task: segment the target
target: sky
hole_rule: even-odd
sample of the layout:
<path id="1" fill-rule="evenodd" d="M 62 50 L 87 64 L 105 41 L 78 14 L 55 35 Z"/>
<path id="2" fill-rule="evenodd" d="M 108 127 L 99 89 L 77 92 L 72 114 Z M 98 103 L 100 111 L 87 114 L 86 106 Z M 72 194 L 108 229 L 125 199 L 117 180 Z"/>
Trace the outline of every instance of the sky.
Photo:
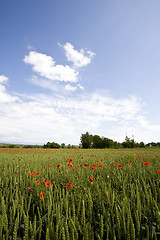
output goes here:
<path id="1" fill-rule="evenodd" d="M 51 142 L 79 145 L 81 134 L 88 132 L 93 135 L 103 136 L 119 142 L 124 142 L 126 135 L 138 142 L 160 142 L 160 23 L 160 1 L 140 0 L 129 1 L 125 0 L 66 0 L 14 0 L 0 0 L 0 143 L 44 144 Z"/>

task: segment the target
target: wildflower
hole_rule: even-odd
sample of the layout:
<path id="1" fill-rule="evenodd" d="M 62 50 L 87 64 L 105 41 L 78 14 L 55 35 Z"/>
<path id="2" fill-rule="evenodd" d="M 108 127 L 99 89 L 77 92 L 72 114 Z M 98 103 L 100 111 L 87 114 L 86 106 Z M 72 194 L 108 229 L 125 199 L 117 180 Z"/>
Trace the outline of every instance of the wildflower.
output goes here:
<path id="1" fill-rule="evenodd" d="M 83 165 L 81 164 L 79 165 L 77 166 L 80 167 Z"/>
<path id="2" fill-rule="evenodd" d="M 81 159 L 83 159 L 83 156 L 81 156 Z"/>
<path id="3" fill-rule="evenodd" d="M 46 167 L 51 168 L 51 166 L 49 165 Z"/>
<path id="4" fill-rule="evenodd" d="M 19 172 L 15 172 L 15 175 L 19 174 Z"/>
<path id="5" fill-rule="evenodd" d="M 62 165 L 60 164 L 58 164 L 57 167 L 58 168 L 60 169 Z"/>
<path id="6" fill-rule="evenodd" d="M 97 165 L 99 166 L 100 169 L 102 166 L 102 164 Z"/>
<path id="7" fill-rule="evenodd" d="M 25 168 L 25 166 L 21 166 L 21 168 Z"/>
<path id="8" fill-rule="evenodd" d="M 40 183 L 39 179 L 38 181 L 37 179 L 36 184 L 39 185 Z"/>
<path id="9" fill-rule="evenodd" d="M 48 188 L 50 185 L 53 186 L 52 182 L 50 180 L 46 180 L 48 181 L 45 181 L 45 184 Z"/>
<path id="10" fill-rule="evenodd" d="M 93 169 L 95 169 L 97 165 L 96 164 L 92 164 L 91 167 Z"/>
<path id="11" fill-rule="evenodd" d="M 21 161 L 21 159 L 18 160 Z"/>
<path id="12" fill-rule="evenodd" d="M 40 195 L 40 199 L 44 198 L 45 197 L 45 193 L 43 192 L 41 192 Z"/>
<path id="13" fill-rule="evenodd" d="M 95 180 L 93 177 L 90 177 L 89 180 L 91 182 Z"/>
<path id="14" fill-rule="evenodd" d="M 26 188 L 30 189 L 29 190 L 33 188 L 31 186 Z"/>
<path id="15" fill-rule="evenodd" d="M 72 170 L 77 170 L 74 168 L 72 168 Z"/>
<path id="16" fill-rule="evenodd" d="M 160 174 L 160 169 L 156 172 L 159 174 Z"/>
<path id="17" fill-rule="evenodd" d="M 113 161 L 112 163 L 114 164 L 116 162 Z"/>
<path id="18" fill-rule="evenodd" d="M 131 163 L 129 161 L 128 165 L 131 166 Z"/>
<path id="19" fill-rule="evenodd" d="M 103 159 L 100 160 L 103 161 Z"/>
<path id="20" fill-rule="evenodd" d="M 85 163 L 84 162 L 84 166 L 87 167 L 89 165 Z"/>
<path id="21" fill-rule="evenodd" d="M 36 175 L 39 176 L 40 171 L 38 171 L 37 170 Z"/>
<path id="22" fill-rule="evenodd" d="M 122 168 L 121 164 L 117 164 L 117 166 L 118 168 Z"/>
<path id="23" fill-rule="evenodd" d="M 73 164 L 69 162 L 68 165 L 69 163 L 69 168 L 72 168 L 73 166 Z"/>
<path id="24" fill-rule="evenodd" d="M 73 187 L 73 184 L 71 182 L 67 182 L 69 183 L 66 183 L 67 187 L 67 191 L 68 189 Z"/>
<path id="25" fill-rule="evenodd" d="M 28 175 L 34 177 L 35 175 L 33 171 L 31 174 Z"/>

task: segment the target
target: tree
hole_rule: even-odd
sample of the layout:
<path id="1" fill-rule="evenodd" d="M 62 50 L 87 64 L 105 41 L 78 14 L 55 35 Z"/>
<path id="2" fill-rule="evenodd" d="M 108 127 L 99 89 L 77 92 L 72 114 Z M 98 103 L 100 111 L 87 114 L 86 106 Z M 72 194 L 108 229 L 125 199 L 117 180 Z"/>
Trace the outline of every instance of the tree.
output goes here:
<path id="1" fill-rule="evenodd" d="M 92 135 L 90 135 L 87 131 L 86 133 L 81 135 L 80 141 L 81 141 L 82 148 L 91 148 L 92 142 Z"/>
<path id="2" fill-rule="evenodd" d="M 101 137 L 97 135 L 94 135 L 92 138 L 93 143 L 92 144 L 92 148 L 103 148 L 102 141 Z"/>

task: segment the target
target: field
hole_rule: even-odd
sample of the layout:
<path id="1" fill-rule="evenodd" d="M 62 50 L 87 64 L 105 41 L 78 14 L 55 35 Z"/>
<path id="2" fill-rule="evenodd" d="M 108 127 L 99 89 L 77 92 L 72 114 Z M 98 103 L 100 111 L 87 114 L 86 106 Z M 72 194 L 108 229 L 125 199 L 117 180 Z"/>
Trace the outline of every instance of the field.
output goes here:
<path id="1" fill-rule="evenodd" d="M 21 239 L 25 240 L 29 239 L 74 240 L 81 239 L 85 240 L 100 239 L 119 239 L 129 240 L 140 239 L 160 239 L 160 148 L 148 148 L 144 149 L 103 149 L 99 150 L 93 149 L 88 150 L 80 149 L 61 149 L 57 150 L 31 149 L 0 149 L 0 217 L 1 221 L 0 228 L 0 239 Z"/>

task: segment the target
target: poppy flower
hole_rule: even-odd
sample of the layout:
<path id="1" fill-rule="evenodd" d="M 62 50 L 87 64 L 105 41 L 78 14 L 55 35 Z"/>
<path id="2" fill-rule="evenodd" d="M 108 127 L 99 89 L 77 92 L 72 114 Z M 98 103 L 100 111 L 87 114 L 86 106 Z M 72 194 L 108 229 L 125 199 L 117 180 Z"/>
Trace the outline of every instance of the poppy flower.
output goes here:
<path id="1" fill-rule="evenodd" d="M 122 168 L 121 164 L 117 164 L 117 166 L 118 168 Z"/>
<path id="2" fill-rule="evenodd" d="M 60 169 L 62 165 L 60 164 L 58 164 L 57 167 L 58 168 Z"/>
<path id="3" fill-rule="evenodd" d="M 48 181 L 45 181 L 45 184 L 48 188 L 50 185 L 53 186 L 52 182 L 50 180 L 46 180 Z"/>
<path id="4" fill-rule="evenodd" d="M 73 164 L 69 162 L 68 164 L 70 165 L 67 167 L 72 168 L 73 166 Z"/>
<path id="5" fill-rule="evenodd" d="M 68 189 L 73 187 L 73 184 L 71 182 L 67 182 L 69 183 L 66 183 L 67 187 L 67 191 Z"/>
<path id="6" fill-rule="evenodd" d="M 36 175 L 39 176 L 40 171 L 38 171 L 37 170 Z"/>
<path id="7" fill-rule="evenodd" d="M 41 192 L 40 195 L 40 199 L 44 198 L 45 197 L 45 193 L 43 192 Z"/>
<path id="8" fill-rule="evenodd" d="M 72 168 L 72 170 L 77 170 L 74 168 Z"/>
<path id="9" fill-rule="evenodd" d="M 81 156 L 81 159 L 83 159 L 83 156 Z"/>
<path id="10" fill-rule="evenodd" d="M 89 165 L 85 163 L 84 162 L 84 166 L 87 167 Z"/>
<path id="11" fill-rule="evenodd" d="M 95 180 L 93 177 L 90 177 L 89 180 L 91 182 Z"/>
<path id="12" fill-rule="evenodd" d="M 83 165 L 81 164 L 79 165 L 77 166 L 80 167 Z"/>
<path id="13" fill-rule="evenodd" d="M 34 177 L 35 175 L 33 171 L 31 174 L 28 175 Z"/>
<path id="14" fill-rule="evenodd" d="M 128 165 L 131 166 L 131 163 L 129 161 Z"/>
<path id="15" fill-rule="evenodd" d="M 160 169 L 156 172 L 159 174 L 160 174 Z"/>
<path id="16" fill-rule="evenodd" d="M 46 167 L 51 168 L 51 166 L 49 165 Z"/>
<path id="17" fill-rule="evenodd" d="M 21 168 L 25 168 L 25 166 L 21 166 Z"/>
<path id="18" fill-rule="evenodd" d="M 100 169 L 102 166 L 102 164 L 97 165 L 99 166 Z"/>
<path id="19" fill-rule="evenodd" d="M 97 164 L 96 166 L 96 164 L 92 164 L 91 167 L 92 169 L 96 169 Z"/>
<path id="20" fill-rule="evenodd" d="M 37 179 L 36 184 L 39 185 L 40 183 L 39 179 L 38 181 Z"/>
<path id="21" fill-rule="evenodd" d="M 29 190 L 33 188 L 31 186 L 26 188 L 30 189 Z"/>

